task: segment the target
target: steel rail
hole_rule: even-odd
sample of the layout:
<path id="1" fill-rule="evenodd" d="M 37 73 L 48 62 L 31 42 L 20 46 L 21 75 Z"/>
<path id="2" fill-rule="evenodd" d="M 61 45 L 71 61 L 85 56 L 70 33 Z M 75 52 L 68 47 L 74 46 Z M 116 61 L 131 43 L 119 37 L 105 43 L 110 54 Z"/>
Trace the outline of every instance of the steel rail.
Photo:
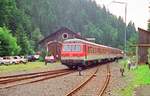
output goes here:
<path id="1" fill-rule="evenodd" d="M 35 80 L 22 82 L 13 84 L 10 83 L 10 84 L 2 86 L 0 86 L 0 89 L 9 88 L 16 86 L 21 85 L 32 83 L 33 83 L 46 80 L 49 79 L 61 76 L 69 74 L 75 72 L 73 71 L 69 70 L 71 71 L 66 72 L 68 71 L 60 73 L 56 74 L 55 74 L 48 76 L 45 77 L 45 76 L 39 79 Z"/>
<path id="2" fill-rule="evenodd" d="M 29 73 L 23 74 L 14 75 L 2 76 L 1 75 L 0 80 L 3 79 L 16 77 L 20 77 L 28 75 L 32 75 L 44 73 L 51 72 L 61 71 L 66 70 L 70 70 L 68 69 L 60 69 L 56 70 L 53 70 L 40 72 Z"/>
<path id="3" fill-rule="evenodd" d="M 105 91 L 106 91 L 106 89 L 108 86 L 110 79 L 111 75 L 110 71 L 110 67 L 108 63 L 107 65 L 107 76 L 103 86 L 101 90 L 98 91 L 97 96 L 103 96 Z"/>
<path id="4" fill-rule="evenodd" d="M 28 75 L 26 75 L 19 77 L 15 77 L 11 78 L 13 77 L 9 78 L 0 80 L 0 84 L 5 84 L 14 82 L 23 80 L 32 79 L 34 78 L 46 76 L 55 74 L 59 74 L 60 73 L 70 71 L 68 70 L 58 70 L 60 71 L 56 70 L 58 71 L 52 71 L 48 72 L 50 71 L 42 73 L 34 74 L 30 75 L 32 74 Z"/>
<path id="5" fill-rule="evenodd" d="M 84 80 L 84 82 L 83 82 L 76 87 L 67 94 L 64 96 L 71 96 L 81 89 L 83 87 L 95 76 L 98 71 L 99 68 L 97 68 L 97 70 L 91 75 L 90 76 L 88 79 Z M 106 75 L 107 73 L 106 79 L 104 83 L 103 87 L 98 90 L 97 96 L 103 96 L 104 93 L 109 83 L 111 75 L 110 74 L 110 68 L 108 63 L 107 65 L 107 71 Z"/>
<path id="6" fill-rule="evenodd" d="M 83 87 L 93 78 L 98 71 L 99 67 L 98 67 L 95 72 L 91 75 L 90 76 L 90 77 L 80 84 L 72 90 L 67 94 L 64 96 L 71 96 Z"/>

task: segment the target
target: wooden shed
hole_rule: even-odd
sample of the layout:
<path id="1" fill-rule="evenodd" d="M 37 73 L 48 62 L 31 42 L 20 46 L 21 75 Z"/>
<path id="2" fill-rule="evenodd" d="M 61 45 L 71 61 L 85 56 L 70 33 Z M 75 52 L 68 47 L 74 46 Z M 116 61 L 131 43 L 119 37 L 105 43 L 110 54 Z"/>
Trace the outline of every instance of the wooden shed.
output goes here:
<path id="1" fill-rule="evenodd" d="M 79 33 L 71 31 L 71 30 L 65 27 L 63 27 L 59 29 L 48 36 L 40 41 L 39 44 L 40 48 L 44 48 L 44 49 L 48 51 L 46 52 L 49 52 L 55 56 L 53 57 L 57 57 L 57 55 L 59 60 L 60 58 L 62 44 L 63 41 L 67 39 L 74 38 L 84 39 L 84 40 L 86 39 L 82 37 Z"/>
<path id="2" fill-rule="evenodd" d="M 150 32 L 140 28 L 138 28 L 139 33 L 138 46 L 138 63 L 140 64 L 148 62 L 148 48 L 150 48 Z"/>

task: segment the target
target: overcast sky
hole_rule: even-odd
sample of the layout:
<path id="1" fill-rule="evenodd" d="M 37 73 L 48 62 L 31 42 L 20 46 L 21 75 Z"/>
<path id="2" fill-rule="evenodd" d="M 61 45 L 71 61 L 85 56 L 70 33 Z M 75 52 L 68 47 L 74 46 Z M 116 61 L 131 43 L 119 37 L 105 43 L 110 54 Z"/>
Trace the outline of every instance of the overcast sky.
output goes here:
<path id="1" fill-rule="evenodd" d="M 98 4 L 103 5 L 105 5 L 108 10 L 112 13 L 118 16 L 122 16 L 123 19 L 125 16 L 125 4 L 112 3 L 112 1 L 127 2 L 127 22 L 132 21 L 135 23 L 136 28 L 138 27 L 142 28 L 147 29 L 147 22 L 150 17 L 150 9 L 148 9 L 148 5 L 150 5 L 150 0 L 95 0 Z"/>

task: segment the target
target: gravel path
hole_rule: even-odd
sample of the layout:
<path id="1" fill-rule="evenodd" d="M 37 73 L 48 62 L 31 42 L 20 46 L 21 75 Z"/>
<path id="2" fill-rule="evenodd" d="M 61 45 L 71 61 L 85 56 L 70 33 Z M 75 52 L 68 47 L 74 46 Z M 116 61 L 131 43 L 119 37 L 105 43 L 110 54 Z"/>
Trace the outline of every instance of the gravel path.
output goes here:
<path id="1" fill-rule="evenodd" d="M 78 72 L 77 72 L 64 76 L 47 80 L 40 82 L 29 84 L 16 86 L 11 88 L 5 89 L 0 89 L 0 96 L 64 96 L 66 94 L 73 88 L 83 80 L 89 76 L 93 70 L 94 70 L 96 69 L 92 69 L 88 70 L 82 71 L 82 76 L 79 76 Z"/>

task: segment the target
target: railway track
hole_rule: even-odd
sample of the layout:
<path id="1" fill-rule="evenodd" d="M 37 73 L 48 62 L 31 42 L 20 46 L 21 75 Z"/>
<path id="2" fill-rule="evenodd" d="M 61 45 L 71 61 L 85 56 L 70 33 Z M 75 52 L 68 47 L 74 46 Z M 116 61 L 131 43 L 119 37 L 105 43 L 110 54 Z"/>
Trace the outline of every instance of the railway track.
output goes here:
<path id="1" fill-rule="evenodd" d="M 99 66 L 92 75 L 90 75 L 88 79 L 84 80 L 84 82 L 83 82 L 77 86 L 67 94 L 64 96 L 71 96 L 75 94 L 77 92 L 82 88 L 85 86 L 86 86 L 86 84 L 94 78 L 99 70 Z M 106 76 L 107 74 L 106 79 L 103 84 L 105 84 L 100 88 L 99 89 L 97 92 L 97 96 L 103 96 L 106 89 L 109 83 L 110 79 L 110 71 L 109 64 L 107 64 L 107 72 Z"/>
<path id="2" fill-rule="evenodd" d="M 18 80 L 22 79 L 20 80 L 24 79 L 24 77 L 26 77 L 31 76 L 29 77 L 36 76 L 40 76 L 42 74 L 46 74 L 44 75 L 49 74 L 53 74 L 65 71 L 69 70 L 67 69 L 62 69 L 58 70 L 49 71 L 39 72 L 32 73 L 22 74 L 16 75 L 4 76 L 0 77 L 0 84 L 8 83 L 7 82 L 7 80 L 9 84 L 9 80 L 11 82 L 13 82 L 14 78 L 16 82 Z M 25 78 L 25 79 L 26 79 L 27 78 Z"/>
<path id="3" fill-rule="evenodd" d="M 53 78 L 69 74 L 73 72 L 74 72 L 74 71 L 67 69 L 61 69 L 59 70 L 47 71 L 43 72 L 39 72 L 33 73 L 23 74 L 10 76 L 6 76 L 0 77 L 0 89 L 13 87 L 14 86 L 26 84 L 31 83 L 37 82 Z"/>
<path id="4" fill-rule="evenodd" d="M 106 89 L 109 83 L 111 75 L 110 71 L 110 67 L 108 63 L 107 66 L 107 74 L 106 79 L 102 88 L 99 90 L 97 94 L 99 95 L 97 96 L 103 96 Z"/>

